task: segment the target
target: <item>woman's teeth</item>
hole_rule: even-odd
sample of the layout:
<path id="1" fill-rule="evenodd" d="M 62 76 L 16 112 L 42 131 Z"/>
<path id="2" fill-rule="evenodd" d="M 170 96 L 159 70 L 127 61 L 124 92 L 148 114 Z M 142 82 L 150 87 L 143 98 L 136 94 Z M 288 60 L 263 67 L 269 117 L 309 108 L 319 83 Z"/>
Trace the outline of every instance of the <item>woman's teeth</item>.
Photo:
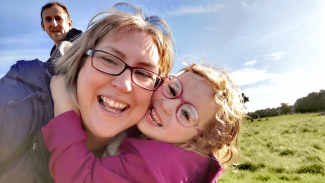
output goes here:
<path id="1" fill-rule="evenodd" d="M 162 126 L 162 123 L 160 119 L 153 109 L 154 108 L 150 109 L 149 114 L 149 116 L 153 123 L 158 126 Z"/>
<path id="2" fill-rule="evenodd" d="M 110 99 L 104 96 L 100 96 L 100 102 L 103 107 L 107 110 L 114 113 L 120 113 L 124 111 L 122 110 L 128 106 L 128 104 L 122 103 L 117 102 Z M 114 109 L 111 108 L 116 108 Z M 105 105 L 104 103 L 105 101 Z"/>

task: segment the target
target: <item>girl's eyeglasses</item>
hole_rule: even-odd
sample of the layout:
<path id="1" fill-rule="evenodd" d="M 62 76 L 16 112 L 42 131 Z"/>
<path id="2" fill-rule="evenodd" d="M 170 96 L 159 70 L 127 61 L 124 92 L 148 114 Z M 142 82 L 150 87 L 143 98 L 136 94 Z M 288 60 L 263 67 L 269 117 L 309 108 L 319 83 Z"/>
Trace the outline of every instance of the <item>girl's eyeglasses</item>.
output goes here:
<path id="1" fill-rule="evenodd" d="M 183 87 L 181 82 L 177 77 L 173 76 L 166 76 L 164 84 L 162 86 L 161 85 L 164 96 L 169 99 L 180 99 L 181 103 L 179 107 L 177 108 L 176 112 L 176 116 L 178 121 L 182 126 L 187 127 L 194 127 L 199 133 L 200 131 L 199 127 L 198 129 L 199 118 L 199 114 L 197 110 L 194 106 L 193 104 L 184 101 L 184 100 L 182 96 L 183 92 Z"/>

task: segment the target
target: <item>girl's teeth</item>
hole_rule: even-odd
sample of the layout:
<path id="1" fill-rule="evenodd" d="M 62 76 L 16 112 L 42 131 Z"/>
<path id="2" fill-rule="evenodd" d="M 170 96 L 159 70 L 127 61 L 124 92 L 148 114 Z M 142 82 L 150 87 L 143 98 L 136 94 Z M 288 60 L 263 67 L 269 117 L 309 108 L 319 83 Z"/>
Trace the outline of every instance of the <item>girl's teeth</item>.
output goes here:
<path id="1" fill-rule="evenodd" d="M 157 115 L 153 109 L 154 108 L 152 108 L 149 114 L 151 113 L 151 115 L 149 115 L 149 116 L 154 123 L 159 126 L 162 126 L 162 124 L 159 117 Z M 153 117 L 154 119 L 155 120 L 152 119 Z"/>

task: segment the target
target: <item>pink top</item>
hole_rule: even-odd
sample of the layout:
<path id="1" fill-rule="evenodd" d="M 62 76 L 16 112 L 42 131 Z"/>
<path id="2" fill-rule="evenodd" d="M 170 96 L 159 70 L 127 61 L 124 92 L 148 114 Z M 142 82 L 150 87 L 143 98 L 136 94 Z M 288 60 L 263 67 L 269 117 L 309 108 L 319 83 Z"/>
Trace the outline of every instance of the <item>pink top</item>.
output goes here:
<path id="1" fill-rule="evenodd" d="M 143 140 L 131 138 L 124 139 L 119 148 L 119 155 L 107 157 L 99 159 L 89 152 L 84 142 L 87 136 L 84 130 L 79 116 L 73 111 L 69 111 L 58 116 L 50 121 L 48 125 L 42 128 L 43 135 L 46 147 L 52 155 L 50 159 L 50 172 L 54 180 L 58 183 L 63 182 L 67 182 L 71 183 L 76 182 L 94 182 L 98 183 L 103 182 L 160 182 L 164 183 L 175 182 L 215 182 L 217 178 L 222 172 L 222 168 L 218 162 L 207 157 L 203 157 L 196 153 L 187 151 L 179 147 L 173 145 L 152 140 Z M 207 170 L 209 165 L 209 172 Z"/>

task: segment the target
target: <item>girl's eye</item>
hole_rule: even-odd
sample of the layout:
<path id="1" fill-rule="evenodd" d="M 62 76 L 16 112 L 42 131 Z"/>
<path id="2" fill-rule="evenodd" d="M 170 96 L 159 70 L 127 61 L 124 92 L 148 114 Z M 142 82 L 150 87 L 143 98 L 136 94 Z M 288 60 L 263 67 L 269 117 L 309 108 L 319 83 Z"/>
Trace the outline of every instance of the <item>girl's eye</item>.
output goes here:
<path id="1" fill-rule="evenodd" d="M 169 85 L 168 88 L 169 86 L 169 90 L 173 97 L 177 96 L 176 95 L 176 92 L 174 88 Z"/>
<path id="2" fill-rule="evenodd" d="M 182 111 L 181 111 L 183 116 L 189 121 L 190 120 L 190 116 L 188 112 L 186 110 L 182 109 Z"/>

